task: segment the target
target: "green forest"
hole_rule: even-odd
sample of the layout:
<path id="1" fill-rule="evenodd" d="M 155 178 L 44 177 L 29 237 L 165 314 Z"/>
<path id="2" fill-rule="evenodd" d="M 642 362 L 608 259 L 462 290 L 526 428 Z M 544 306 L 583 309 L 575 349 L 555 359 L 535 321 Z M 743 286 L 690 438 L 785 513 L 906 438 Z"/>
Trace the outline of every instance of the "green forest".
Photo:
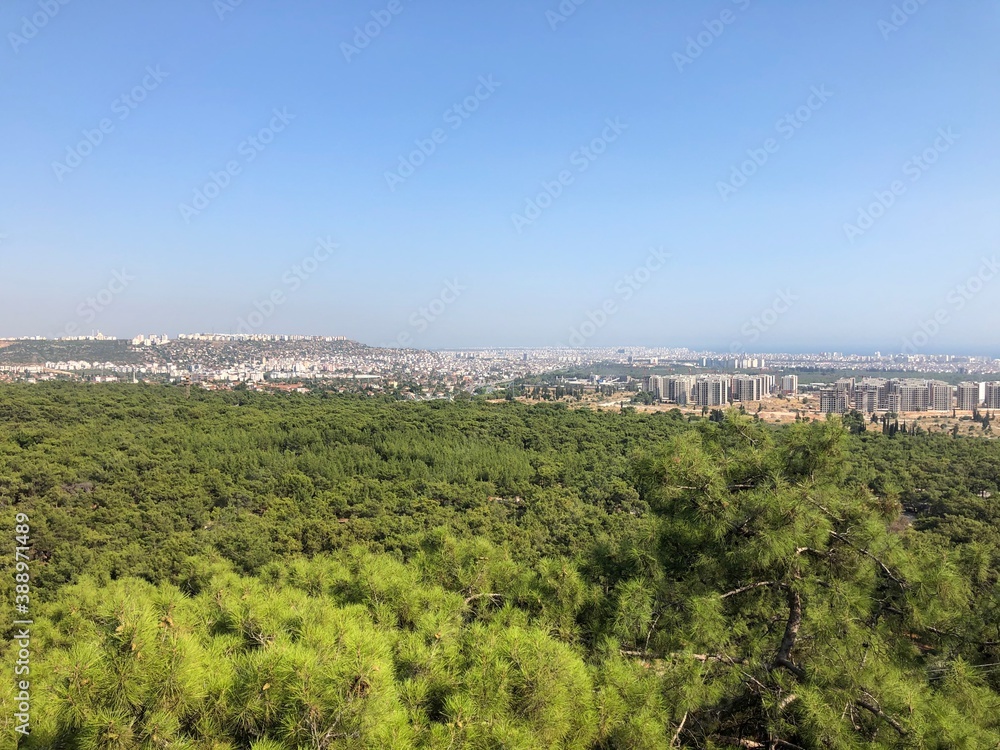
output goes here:
<path id="1" fill-rule="evenodd" d="M 328 393 L 278 395 L 164 386 L 49 384 L 0 386 L 0 483 L 5 555 L 0 590 L 0 750 L 288 750 L 393 749 L 476 750 L 717 748 L 999 748 L 1000 732 L 1000 441 L 979 437 L 858 431 L 838 418 L 774 427 L 734 410 L 702 420 L 674 412 L 594 411 L 560 404 L 489 403 L 478 398 L 413 403 Z M 30 526 L 30 677 L 16 677 L 18 576 L 13 547 Z M 30 735 L 17 732 L 18 680 L 30 679 Z"/>

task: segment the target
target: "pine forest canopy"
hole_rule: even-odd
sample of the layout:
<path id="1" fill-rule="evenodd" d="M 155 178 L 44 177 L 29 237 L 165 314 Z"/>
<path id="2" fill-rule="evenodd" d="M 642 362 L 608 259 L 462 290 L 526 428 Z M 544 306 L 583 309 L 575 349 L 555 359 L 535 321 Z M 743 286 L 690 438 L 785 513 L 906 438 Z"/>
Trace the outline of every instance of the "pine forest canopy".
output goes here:
<path id="1" fill-rule="evenodd" d="M 703 748 L 1000 748 L 1000 442 L 990 439 L 883 431 L 840 418 L 776 428 L 734 411 L 705 418 L 482 401 L 404 403 L 353 396 L 190 391 L 169 386 L 52 384 L 0 386 L 0 501 L 12 537 L 15 513 L 31 519 L 31 735 L 16 734 L 14 573 L 1 578 L 0 748 L 91 750 L 588 749 Z"/>

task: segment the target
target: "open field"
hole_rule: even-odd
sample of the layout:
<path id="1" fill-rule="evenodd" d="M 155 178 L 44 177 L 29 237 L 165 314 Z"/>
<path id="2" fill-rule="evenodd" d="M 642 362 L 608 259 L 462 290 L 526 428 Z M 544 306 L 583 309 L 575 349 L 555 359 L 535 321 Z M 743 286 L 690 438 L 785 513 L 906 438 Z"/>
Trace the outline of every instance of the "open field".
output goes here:
<path id="1" fill-rule="evenodd" d="M 819 408 L 819 399 L 814 393 L 790 398 L 770 398 L 757 401 L 732 404 L 736 408 L 742 407 L 746 414 L 758 416 L 763 422 L 774 424 L 789 424 L 795 422 L 797 416 L 801 419 L 811 421 L 823 420 L 827 417 Z M 893 420 L 906 425 L 908 429 L 917 426 L 930 433 L 951 433 L 957 425 L 960 435 L 992 437 L 991 433 L 984 433 L 981 425 L 973 421 L 971 411 L 951 412 L 903 412 L 896 415 Z M 666 403 L 648 405 L 631 403 L 631 394 L 625 393 L 612 398 L 588 394 L 579 400 L 569 397 L 564 400 L 572 408 L 584 408 L 598 410 L 617 410 L 623 407 L 632 408 L 641 413 L 665 413 L 678 410 L 686 417 L 702 416 L 717 407 L 683 406 Z M 878 413 L 875 422 L 871 422 L 871 415 L 866 415 L 868 429 L 880 431 L 882 413 Z M 525 403 L 541 403 L 537 400 L 519 397 L 518 401 Z"/>

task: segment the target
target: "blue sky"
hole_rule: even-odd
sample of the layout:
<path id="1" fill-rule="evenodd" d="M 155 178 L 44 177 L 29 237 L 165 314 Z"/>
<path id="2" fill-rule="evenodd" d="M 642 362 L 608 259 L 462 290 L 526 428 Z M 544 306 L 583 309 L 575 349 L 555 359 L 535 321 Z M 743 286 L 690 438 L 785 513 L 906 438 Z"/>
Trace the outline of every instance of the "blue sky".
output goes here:
<path id="1" fill-rule="evenodd" d="M 483 3 L 184 0 L 172 3 L 11 0 L 0 9 L 3 171 L 0 175 L 0 335 L 53 335 L 71 328 L 115 334 L 235 330 L 344 335 L 373 345 L 398 341 L 421 347 L 562 344 L 574 337 L 595 345 L 640 344 L 754 351 L 811 350 L 953 352 L 1000 353 L 1000 282 L 987 262 L 998 250 L 997 175 L 1000 171 L 1000 4 L 927 2 L 804 3 L 727 0 L 703 3 L 590 1 Z M 670 258 L 645 271 L 653 247 Z"/>

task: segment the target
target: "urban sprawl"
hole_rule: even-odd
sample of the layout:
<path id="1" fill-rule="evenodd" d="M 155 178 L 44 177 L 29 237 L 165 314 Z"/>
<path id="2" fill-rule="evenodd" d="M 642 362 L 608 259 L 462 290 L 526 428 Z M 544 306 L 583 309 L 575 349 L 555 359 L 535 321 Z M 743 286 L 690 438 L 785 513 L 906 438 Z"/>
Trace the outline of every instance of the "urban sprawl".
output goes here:
<path id="1" fill-rule="evenodd" d="M 789 408 L 828 413 L 921 412 L 973 411 L 979 408 L 1000 409 L 1000 360 L 982 356 L 903 354 L 786 353 L 729 355 L 661 347 L 541 347 L 435 350 L 369 347 L 341 336 L 206 333 L 145 335 L 122 339 L 95 334 L 60 338 L 30 337 L 0 339 L 0 380 L 35 382 L 60 378 L 96 382 L 188 382 L 207 387 L 287 388 L 328 381 L 336 389 L 424 398 L 449 398 L 458 393 L 515 385 L 536 386 L 515 391 L 519 397 L 541 390 L 538 385 L 563 383 L 562 394 L 594 394 L 597 399 L 619 391 L 643 393 L 647 403 L 675 405 L 683 409 L 783 399 Z"/>
<path id="2" fill-rule="evenodd" d="M 890 378 L 864 378 L 845 377 L 836 380 L 832 387 L 818 389 L 820 412 L 843 414 L 853 410 L 867 414 L 878 412 L 929 412 L 974 411 L 980 408 L 1000 409 L 1000 382 L 962 382 L 956 386 L 937 380 Z M 778 379 L 772 374 L 695 375 L 653 376 L 644 379 L 643 386 L 657 401 L 684 406 L 716 407 L 736 402 L 755 402 L 774 394 L 790 397 L 799 395 L 799 379 L 797 375 L 784 375 Z"/>

